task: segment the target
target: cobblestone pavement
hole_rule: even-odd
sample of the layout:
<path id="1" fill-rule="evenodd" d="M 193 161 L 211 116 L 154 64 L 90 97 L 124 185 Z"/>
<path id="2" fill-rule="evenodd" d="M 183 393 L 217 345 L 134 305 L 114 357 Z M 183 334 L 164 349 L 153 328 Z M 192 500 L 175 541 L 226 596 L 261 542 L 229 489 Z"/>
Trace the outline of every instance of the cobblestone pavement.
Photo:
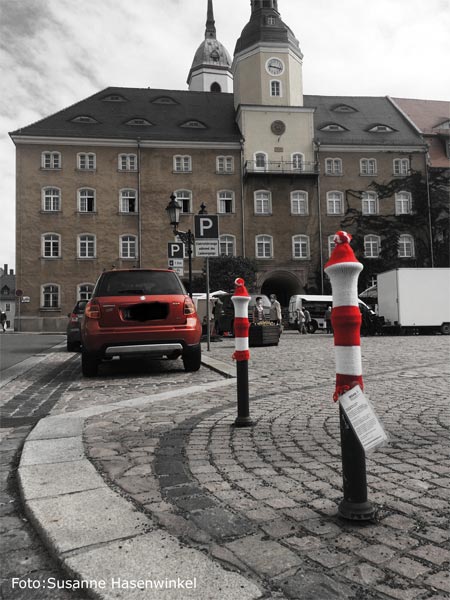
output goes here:
<path id="1" fill-rule="evenodd" d="M 47 387 L 41 399 L 35 386 L 36 404 L 48 410 L 45 399 L 55 388 L 53 416 L 104 404 L 108 412 L 91 418 L 84 427 L 85 450 L 109 485 L 128 499 L 163 530 L 177 537 L 182 545 L 196 547 L 228 569 L 238 571 L 258 584 L 265 598 L 297 598 L 303 600 L 363 599 L 440 600 L 450 595 L 448 503 L 450 485 L 448 396 L 450 385 L 448 337 L 430 336 L 362 339 L 363 366 L 366 391 L 390 436 L 390 445 L 369 455 L 367 462 L 369 497 L 378 507 L 377 521 L 365 525 L 342 521 L 336 517 L 336 506 L 342 497 L 342 485 L 337 406 L 332 401 L 334 374 L 333 337 L 322 334 L 301 336 L 294 332 L 285 332 L 278 347 L 254 348 L 249 366 L 252 428 L 239 430 L 231 426 L 236 415 L 236 384 L 201 391 L 202 385 L 221 381 L 221 375 L 204 367 L 197 373 L 184 374 L 181 363 L 103 365 L 97 379 L 82 379 L 78 358 L 71 359 L 71 375 Z M 194 391 L 146 406 L 113 410 L 105 405 L 189 387 Z M 36 372 L 28 382 L 16 381 L 0 391 L 0 406 L 19 417 L 22 403 L 10 401 L 36 382 Z M 233 339 L 212 344 L 208 357 L 228 371 L 232 367 Z M 45 565 L 17 561 L 6 575 L 45 572 Z M 3 430 L 18 438 L 26 433 L 26 427 Z M 21 529 L 1 519 L 7 530 Z M 41 597 L 29 593 L 23 598 Z"/>

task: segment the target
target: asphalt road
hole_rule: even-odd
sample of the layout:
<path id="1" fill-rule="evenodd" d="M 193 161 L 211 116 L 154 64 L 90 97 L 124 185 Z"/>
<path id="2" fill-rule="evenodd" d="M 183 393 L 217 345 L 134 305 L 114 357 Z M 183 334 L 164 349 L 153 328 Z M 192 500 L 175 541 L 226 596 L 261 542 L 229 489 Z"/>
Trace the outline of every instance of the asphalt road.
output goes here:
<path id="1" fill-rule="evenodd" d="M 59 334 L 53 334 L 47 335 L 28 333 L 14 333 L 8 332 L 6 333 L 0 333 L 0 372 L 1 372 L 37 354 L 43 354 L 48 352 L 55 345 L 65 341 L 65 335 Z"/>

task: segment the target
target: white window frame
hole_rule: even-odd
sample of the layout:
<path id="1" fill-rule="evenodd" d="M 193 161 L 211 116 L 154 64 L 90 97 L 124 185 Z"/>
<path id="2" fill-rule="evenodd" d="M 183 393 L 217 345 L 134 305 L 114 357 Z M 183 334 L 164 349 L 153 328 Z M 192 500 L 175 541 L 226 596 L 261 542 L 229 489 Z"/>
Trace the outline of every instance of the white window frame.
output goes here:
<path id="1" fill-rule="evenodd" d="M 410 168 L 410 163 L 409 158 L 397 158 L 393 160 L 393 172 L 394 176 L 405 176 L 409 174 Z"/>
<path id="2" fill-rule="evenodd" d="M 41 235 L 41 257 L 47 259 L 52 259 L 61 258 L 61 235 L 57 233 L 53 232 L 46 232 Z"/>
<path id="3" fill-rule="evenodd" d="M 132 153 L 122 153 L 118 155 L 118 171 L 129 171 L 133 172 L 137 171 L 137 155 Z"/>
<path id="4" fill-rule="evenodd" d="M 96 213 L 96 190 L 92 188 L 81 188 L 77 190 L 78 202 L 78 211 L 83 214 L 88 213 Z M 93 209 L 89 210 L 89 201 L 92 197 L 92 208 Z M 89 195 L 87 194 L 89 191 Z"/>
<path id="5" fill-rule="evenodd" d="M 173 155 L 173 171 L 176 173 L 181 173 L 192 172 L 192 157 L 189 155 Z"/>
<path id="6" fill-rule="evenodd" d="M 192 191 L 185 189 L 182 189 L 174 191 L 174 195 L 182 207 L 181 214 L 192 214 L 192 210 L 193 210 L 192 206 L 193 196 Z M 186 206 L 189 207 L 187 211 L 185 210 Z"/>
<path id="7" fill-rule="evenodd" d="M 126 259 L 134 260 L 138 258 L 138 251 L 137 236 L 133 234 L 122 234 L 119 239 L 119 255 L 121 259 L 128 260 Z"/>
<path id="8" fill-rule="evenodd" d="M 270 191 L 266 190 L 256 190 L 254 193 L 254 215 L 261 215 L 270 216 L 272 213 L 272 196 Z"/>
<path id="9" fill-rule="evenodd" d="M 124 188 L 119 191 L 119 212 L 122 214 L 138 214 L 139 210 L 138 203 L 138 193 L 136 189 L 130 188 Z M 134 200 L 134 210 L 130 210 L 130 201 Z"/>
<path id="10" fill-rule="evenodd" d="M 369 191 L 362 193 L 361 204 L 362 215 L 374 215 L 378 214 L 378 195 L 374 192 Z"/>
<path id="11" fill-rule="evenodd" d="M 225 174 L 234 173 L 234 156 L 216 156 L 216 172 L 220 174 Z"/>
<path id="12" fill-rule="evenodd" d="M 85 153 L 87 152 L 81 152 L 77 154 L 77 166 L 78 170 L 84 170 L 92 171 L 96 170 L 96 154 L 91 152 Z"/>
<path id="13" fill-rule="evenodd" d="M 96 236 L 91 233 L 82 233 L 77 236 L 77 257 L 81 259 L 92 259 L 96 258 Z"/>
<path id="14" fill-rule="evenodd" d="M 413 236 L 409 234 L 401 234 L 398 239 L 398 258 L 415 258 L 415 245 Z"/>
<path id="15" fill-rule="evenodd" d="M 53 283 L 46 283 L 41 286 L 41 309 L 59 309 L 61 304 L 60 291 L 60 285 Z M 46 306 L 46 295 L 49 296 L 50 302 L 47 302 Z M 56 302 L 54 301 L 56 298 Z"/>
<path id="16" fill-rule="evenodd" d="M 41 168 L 48 170 L 56 170 L 61 169 L 61 163 L 62 165 L 61 157 L 61 153 L 57 151 L 43 151 L 41 154 Z"/>
<path id="17" fill-rule="evenodd" d="M 336 245 L 335 239 L 335 234 L 332 234 L 328 236 L 328 257 L 330 257 Z"/>
<path id="18" fill-rule="evenodd" d="M 305 171 L 304 170 L 305 161 L 304 158 L 304 154 L 299 152 L 296 152 L 291 154 L 292 171 L 293 170 L 299 172 Z"/>
<path id="19" fill-rule="evenodd" d="M 260 234 L 255 236 L 255 257 L 258 259 L 269 259 L 273 258 L 273 236 L 266 234 Z M 262 249 L 262 253 L 259 252 L 260 247 Z"/>
<path id="20" fill-rule="evenodd" d="M 235 256 L 236 252 L 236 239 L 234 235 L 228 234 L 224 234 L 219 236 L 219 252 L 220 256 Z"/>
<path id="21" fill-rule="evenodd" d="M 411 214 L 412 210 L 412 196 L 410 192 L 404 191 L 400 191 L 395 194 L 395 214 L 398 215 Z M 404 209 L 406 205 L 406 211 Z"/>
<path id="22" fill-rule="evenodd" d="M 364 258 L 378 258 L 381 250 L 381 237 L 373 234 L 369 234 L 364 237 Z"/>
<path id="23" fill-rule="evenodd" d="M 338 176 L 343 174 L 342 162 L 342 158 L 335 158 L 329 157 L 325 159 L 325 175 L 330 176 Z"/>
<path id="24" fill-rule="evenodd" d="M 217 194 L 217 210 L 218 214 L 233 214 L 235 211 L 235 205 L 234 192 L 231 190 L 219 190 Z M 225 210 L 228 206 L 231 210 Z"/>
<path id="25" fill-rule="evenodd" d="M 327 215 L 342 215 L 344 207 L 344 198 L 342 192 L 335 190 L 327 192 Z M 341 209 L 339 211 L 335 210 L 338 202 Z M 329 210 L 331 206 L 334 210 Z"/>
<path id="26" fill-rule="evenodd" d="M 260 151 L 254 153 L 254 161 L 255 171 L 266 171 L 268 166 L 268 157 L 267 153 Z"/>
<path id="27" fill-rule="evenodd" d="M 292 259 L 305 260 L 310 259 L 310 240 L 309 236 L 303 234 L 300 234 L 292 236 Z"/>
<path id="28" fill-rule="evenodd" d="M 377 160 L 374 158 L 361 158 L 360 161 L 360 176 L 372 176 L 377 175 Z"/>
<path id="29" fill-rule="evenodd" d="M 50 186 L 42 188 L 42 212 L 61 212 L 61 189 L 53 186 Z M 47 203 L 48 201 L 49 208 L 47 208 Z"/>
<path id="30" fill-rule="evenodd" d="M 308 192 L 301 190 L 295 190 L 290 193 L 291 205 L 291 215 L 299 215 L 303 216 L 309 214 L 309 209 Z"/>
<path id="31" fill-rule="evenodd" d="M 91 298 L 95 285 L 94 283 L 86 282 L 77 285 L 77 297 L 78 301 L 89 300 Z"/>
<path id="32" fill-rule="evenodd" d="M 281 98 L 283 97 L 282 86 L 282 82 L 279 80 L 277 80 L 273 79 L 275 80 L 270 80 L 270 96 L 273 97 Z"/>

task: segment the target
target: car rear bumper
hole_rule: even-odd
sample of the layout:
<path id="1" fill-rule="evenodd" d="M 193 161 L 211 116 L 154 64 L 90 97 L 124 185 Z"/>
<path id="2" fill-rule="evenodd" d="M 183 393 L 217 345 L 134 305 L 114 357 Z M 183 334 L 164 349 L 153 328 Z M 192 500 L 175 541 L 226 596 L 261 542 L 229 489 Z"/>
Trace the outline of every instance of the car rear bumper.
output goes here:
<path id="1" fill-rule="evenodd" d="M 121 356 L 141 355 L 154 356 L 161 356 L 177 354 L 181 354 L 184 346 L 180 343 L 157 343 L 153 344 L 134 344 L 109 346 L 104 349 L 104 357 Z"/>

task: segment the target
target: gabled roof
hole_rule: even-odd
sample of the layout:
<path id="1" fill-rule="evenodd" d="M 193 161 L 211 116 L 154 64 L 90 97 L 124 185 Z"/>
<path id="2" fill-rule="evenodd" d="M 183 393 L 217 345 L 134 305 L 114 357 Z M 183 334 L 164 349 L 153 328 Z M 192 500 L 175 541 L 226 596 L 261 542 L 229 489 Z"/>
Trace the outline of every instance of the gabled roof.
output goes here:
<path id="1" fill-rule="evenodd" d="M 314 114 L 315 130 L 315 139 L 322 144 L 337 145 L 367 145 L 392 146 L 396 145 L 415 146 L 423 146 L 423 142 L 419 134 L 386 97 L 330 96 L 304 95 L 304 106 L 316 109 Z M 393 131 L 369 131 L 374 129 L 374 125 L 381 126 L 386 126 Z M 327 126 L 331 123 L 341 126 L 344 130 L 331 130 Z M 350 110 L 339 112 L 335 107 L 345 105 Z"/>
<path id="2" fill-rule="evenodd" d="M 403 110 L 422 133 L 427 134 L 434 134 L 440 125 L 450 120 L 450 102 L 446 101 L 440 101 L 413 99 L 396 98 L 391 99 Z"/>
<path id="3" fill-rule="evenodd" d="M 232 94 L 221 93 L 114 87 L 109 87 L 77 103 L 35 123 L 12 132 L 10 136 L 33 136 L 83 138 L 118 139 L 168 141 L 204 142 L 240 142 L 241 136 L 235 121 L 235 114 Z M 205 128 L 183 127 L 184 123 L 197 121 L 205 124 Z M 79 116 L 92 118 L 95 122 L 73 122 Z M 143 124 L 126 124 L 136 119 L 143 120 Z M 113 96 L 121 96 L 122 101 L 110 101 Z"/>

